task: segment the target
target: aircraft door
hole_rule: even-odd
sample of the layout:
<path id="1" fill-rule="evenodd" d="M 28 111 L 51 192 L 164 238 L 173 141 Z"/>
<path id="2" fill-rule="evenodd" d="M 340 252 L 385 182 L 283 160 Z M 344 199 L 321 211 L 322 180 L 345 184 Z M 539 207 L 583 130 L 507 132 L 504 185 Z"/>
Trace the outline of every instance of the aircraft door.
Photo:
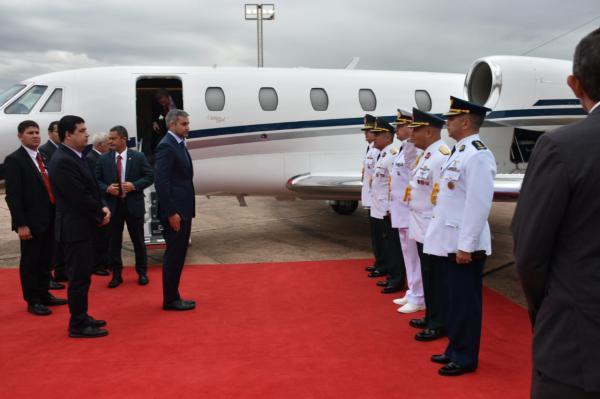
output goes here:
<path id="1" fill-rule="evenodd" d="M 136 83 L 136 115 L 138 147 L 148 158 L 152 164 L 154 161 L 154 149 L 166 132 L 167 128 L 164 118 L 169 110 L 173 108 L 183 109 L 183 90 L 181 78 L 175 77 L 151 77 L 145 76 L 139 78 Z"/>

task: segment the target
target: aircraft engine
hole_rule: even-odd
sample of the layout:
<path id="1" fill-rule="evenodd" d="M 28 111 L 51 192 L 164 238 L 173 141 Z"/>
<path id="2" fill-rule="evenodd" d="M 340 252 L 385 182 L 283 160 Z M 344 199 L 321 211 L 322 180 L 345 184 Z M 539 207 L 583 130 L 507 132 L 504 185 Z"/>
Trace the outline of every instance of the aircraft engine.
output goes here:
<path id="1" fill-rule="evenodd" d="M 478 59 L 472 65 L 466 76 L 464 85 L 465 95 L 469 100 L 492 109 L 501 111 L 510 110 L 524 110 L 539 106 L 570 105 L 578 105 L 572 92 L 566 83 L 567 77 L 571 73 L 572 61 L 541 58 L 514 56 L 491 56 Z"/>

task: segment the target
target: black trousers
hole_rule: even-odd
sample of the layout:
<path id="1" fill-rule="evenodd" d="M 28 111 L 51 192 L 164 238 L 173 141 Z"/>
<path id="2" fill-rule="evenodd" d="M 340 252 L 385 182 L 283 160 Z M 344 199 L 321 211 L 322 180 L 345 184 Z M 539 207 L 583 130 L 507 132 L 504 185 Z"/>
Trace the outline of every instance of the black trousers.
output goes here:
<path id="1" fill-rule="evenodd" d="M 406 283 L 406 269 L 399 237 L 398 229 L 392 227 L 391 220 L 388 216 L 382 220 L 382 240 L 384 244 L 384 257 L 386 264 L 386 268 L 388 272 L 388 283 L 391 285 L 405 287 Z"/>
<path id="2" fill-rule="evenodd" d="M 110 261 L 109 243 L 110 235 L 110 225 L 108 226 L 99 227 L 96 232 L 95 241 L 94 268 L 95 269 L 102 269 L 110 267 L 111 262 Z"/>
<path id="3" fill-rule="evenodd" d="M 539 371 L 533 368 L 532 373 L 531 399 L 600 399 L 600 392 L 586 392 L 580 388 L 562 383 L 544 375 Z"/>
<path id="4" fill-rule="evenodd" d="M 21 254 L 19 271 L 23 295 L 26 302 L 30 304 L 42 303 L 49 295 L 48 290 L 54 243 L 52 226 L 47 231 L 39 233 L 32 233 L 33 238 L 29 240 L 20 240 L 20 246 Z"/>
<path id="5" fill-rule="evenodd" d="M 170 226 L 168 220 L 162 220 L 163 230 L 163 236 L 166 242 L 166 249 L 163 258 L 163 268 L 162 272 L 163 278 L 163 299 L 164 303 L 169 303 L 181 299 L 179 291 L 179 286 L 181 275 L 185 261 L 191 232 L 191 220 L 182 220 L 179 232 L 174 231 Z"/>
<path id="6" fill-rule="evenodd" d="M 444 266 L 447 270 L 446 313 L 446 330 L 449 341 L 445 354 L 454 362 L 466 368 L 477 368 L 480 345 L 482 318 L 482 275 L 486 259 L 485 256 L 466 264 L 457 264 L 454 257 L 450 258 L 444 258 Z"/>
<path id="7" fill-rule="evenodd" d="M 124 224 L 126 224 L 135 252 L 135 269 L 138 274 L 143 275 L 147 274 L 147 253 L 144 241 L 144 232 L 143 228 L 144 218 L 133 216 L 128 212 L 126 202 L 119 201 L 111 218 L 110 227 L 110 242 L 109 249 L 112 268 L 115 273 L 121 273 L 123 268 L 123 263 L 121 254 Z"/>
<path id="8" fill-rule="evenodd" d="M 62 243 L 55 241 L 53 247 L 53 255 L 52 266 L 54 270 L 55 275 L 60 275 L 65 276 L 67 275 L 64 250 Z"/>
<path id="9" fill-rule="evenodd" d="M 383 221 L 379 219 L 369 216 L 372 249 L 375 259 L 374 266 L 379 270 L 386 273 L 385 247 L 382 239 L 383 231 Z"/>
<path id="10" fill-rule="evenodd" d="M 421 265 L 421 269 L 426 309 L 425 319 L 427 323 L 427 328 L 432 329 L 444 329 L 446 318 L 445 306 L 447 282 L 447 271 L 444 263 L 446 258 L 443 258 L 423 253 L 423 243 L 416 242 Z"/>
<path id="11" fill-rule="evenodd" d="M 91 276 L 94 260 L 92 256 L 94 249 L 94 240 L 84 240 L 73 242 L 63 242 L 67 272 L 69 282 L 67 291 L 68 297 L 68 305 L 71 316 L 69 324 L 69 328 L 83 328 L 88 322 L 88 294 L 91 281 Z"/>

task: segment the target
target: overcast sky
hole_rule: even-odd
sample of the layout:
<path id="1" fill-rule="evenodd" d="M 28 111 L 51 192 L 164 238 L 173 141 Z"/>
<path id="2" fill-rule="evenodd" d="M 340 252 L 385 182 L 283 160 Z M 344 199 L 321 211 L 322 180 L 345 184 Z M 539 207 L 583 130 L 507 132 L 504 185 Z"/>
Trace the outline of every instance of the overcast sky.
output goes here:
<path id="1" fill-rule="evenodd" d="M 600 0 L 370 0 L 275 0 L 276 20 L 264 22 L 265 48 L 265 66 L 287 67 L 342 68 L 354 57 L 361 57 L 358 68 L 370 69 L 466 72 L 473 60 L 486 55 L 509 54 L 519 55 L 600 15 Z M 100 0 L 0 0 L 0 89 L 34 75 L 66 69 L 107 65 L 187 65 L 256 66 L 256 21 L 244 21 L 242 0 L 163 0 Z M 571 59 L 574 47 L 583 36 L 600 25 L 600 17 L 588 24 L 531 53 L 535 56 Z"/>

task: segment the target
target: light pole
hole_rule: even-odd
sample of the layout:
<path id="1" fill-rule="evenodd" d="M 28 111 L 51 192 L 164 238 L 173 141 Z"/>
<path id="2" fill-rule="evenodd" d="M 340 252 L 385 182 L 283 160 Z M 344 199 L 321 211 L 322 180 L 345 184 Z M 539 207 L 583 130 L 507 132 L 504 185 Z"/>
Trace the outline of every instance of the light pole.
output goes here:
<path id="1" fill-rule="evenodd" d="M 263 20 L 273 20 L 275 15 L 274 12 L 274 4 L 245 4 L 245 20 L 257 20 L 257 48 L 258 68 L 263 67 Z"/>

